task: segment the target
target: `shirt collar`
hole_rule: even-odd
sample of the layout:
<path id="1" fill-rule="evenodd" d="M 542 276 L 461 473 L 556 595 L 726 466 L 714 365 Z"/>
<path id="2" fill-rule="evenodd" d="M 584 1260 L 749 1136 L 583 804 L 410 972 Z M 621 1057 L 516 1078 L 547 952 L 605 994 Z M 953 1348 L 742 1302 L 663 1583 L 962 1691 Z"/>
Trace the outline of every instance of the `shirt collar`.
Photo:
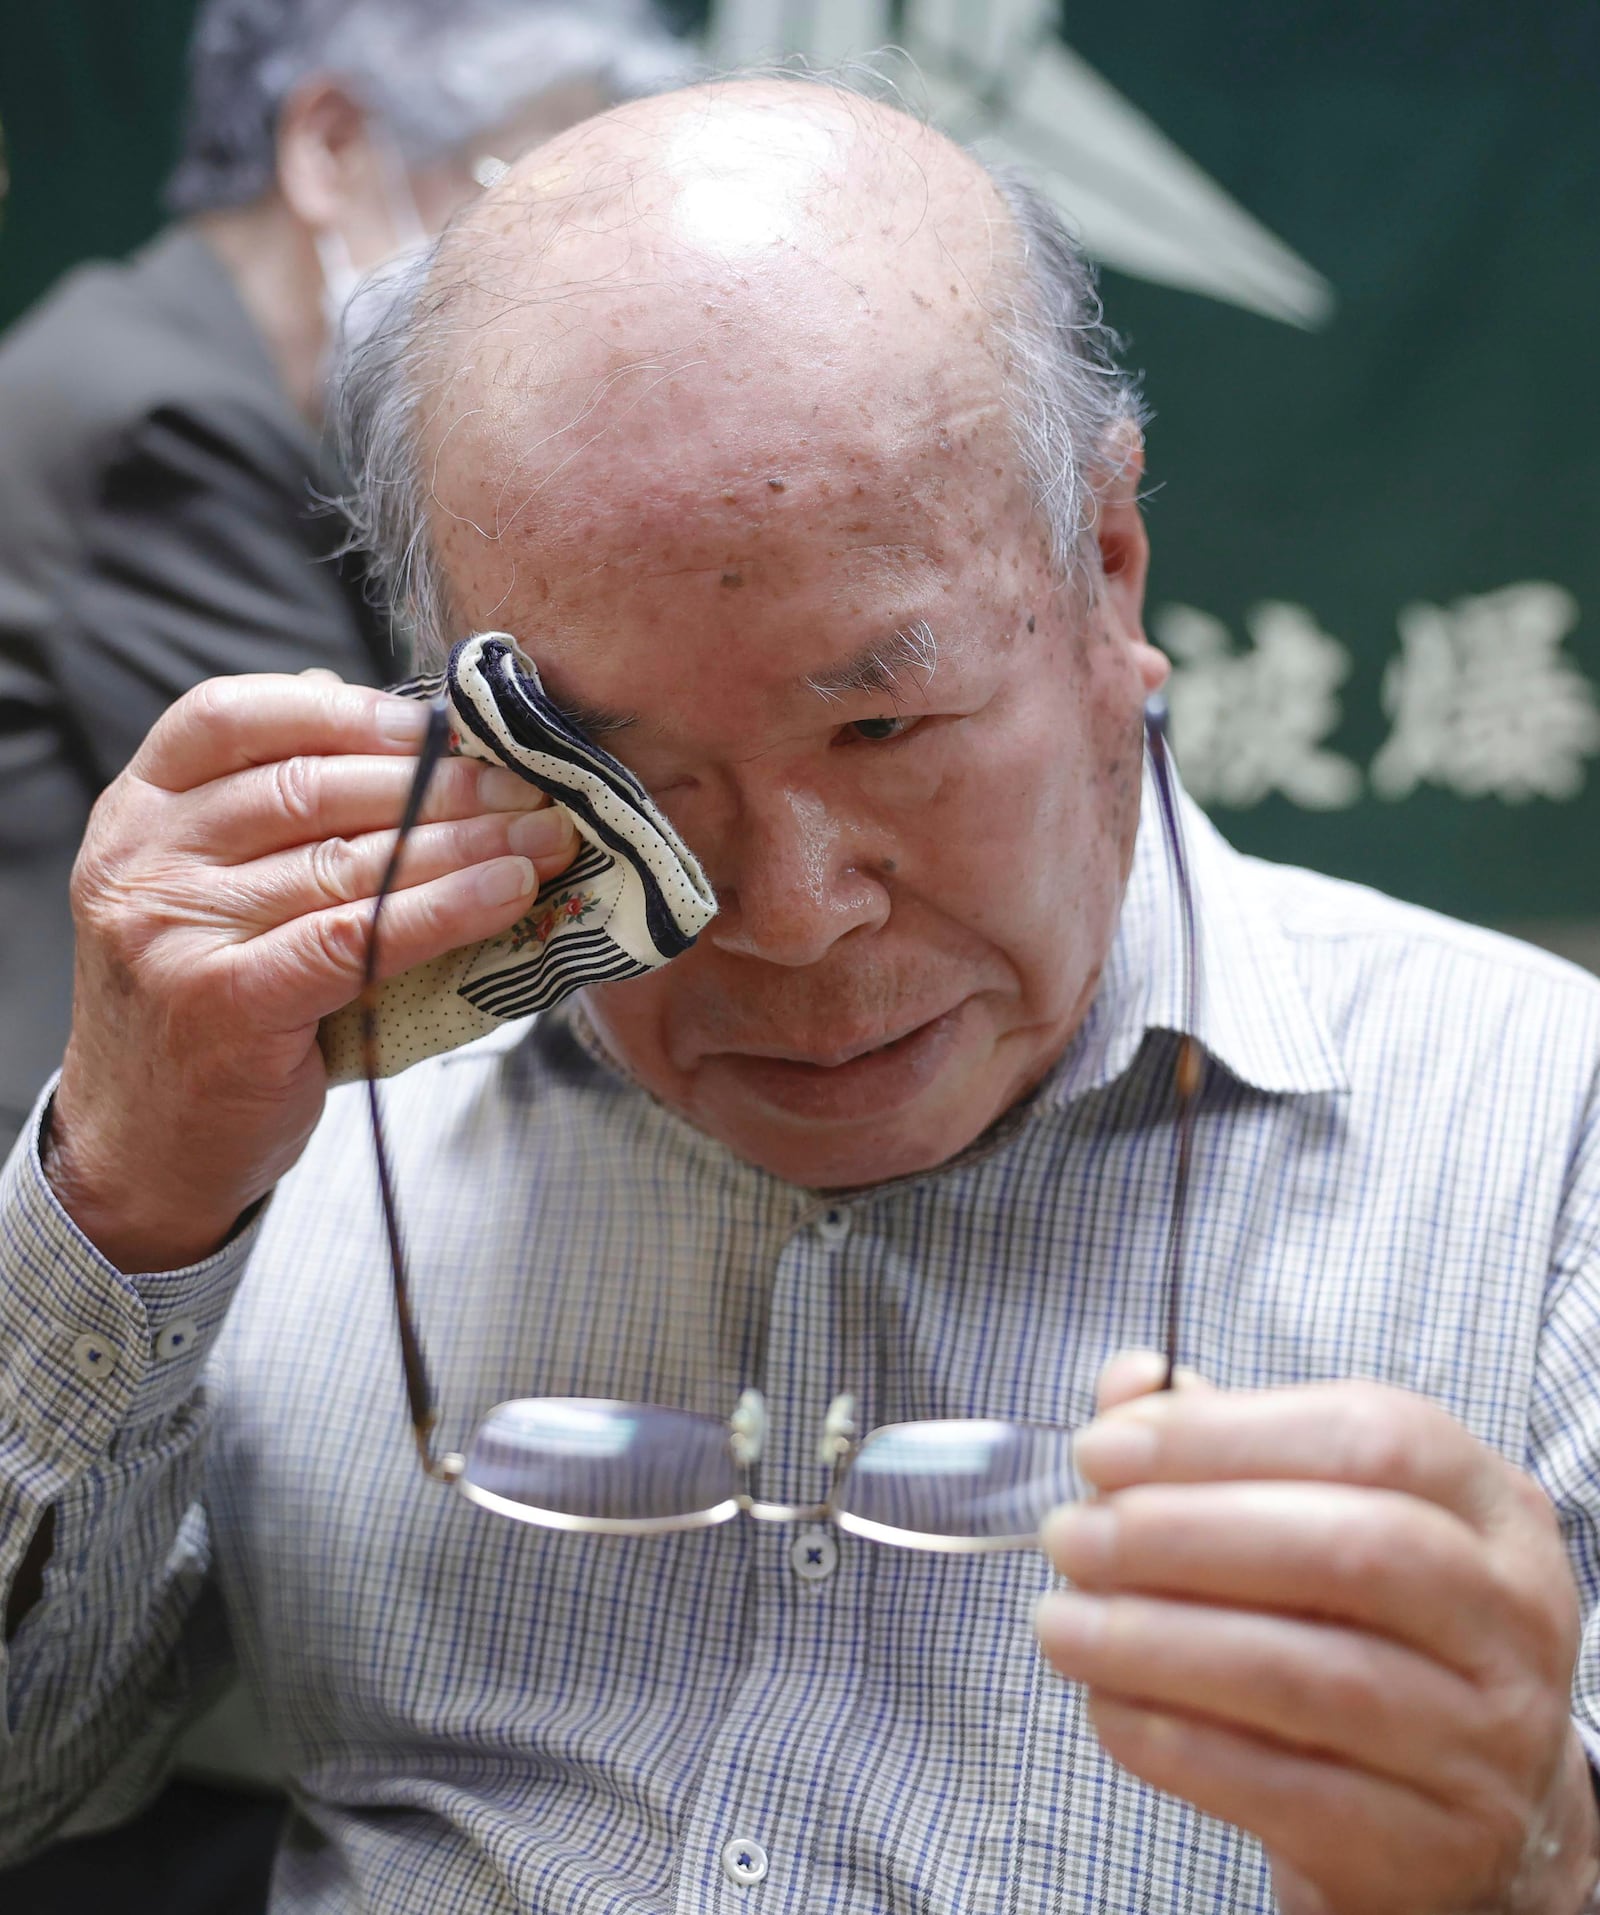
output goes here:
<path id="1" fill-rule="evenodd" d="M 1180 788 L 1176 796 L 1193 891 L 1199 951 L 1198 1008 L 1191 1027 L 1186 1003 L 1181 902 L 1165 841 L 1153 776 L 1147 762 L 1136 848 L 1116 934 L 1090 1012 L 1044 1094 L 1059 1105 L 1110 1082 L 1128 1070 L 1149 1031 L 1185 1032 L 1238 1081 L 1268 1094 L 1305 1095 L 1349 1090 L 1348 1078 L 1332 1033 L 1308 994 L 1256 863 L 1233 850 Z"/>

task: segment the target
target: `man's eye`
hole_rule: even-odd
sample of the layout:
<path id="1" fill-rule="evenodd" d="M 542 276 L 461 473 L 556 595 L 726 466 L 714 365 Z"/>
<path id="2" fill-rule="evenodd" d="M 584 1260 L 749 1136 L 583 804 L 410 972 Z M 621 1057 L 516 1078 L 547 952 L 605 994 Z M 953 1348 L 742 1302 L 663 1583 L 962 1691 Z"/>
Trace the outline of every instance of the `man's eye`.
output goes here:
<path id="1" fill-rule="evenodd" d="M 918 722 L 914 718 L 897 716 L 885 716 L 853 721 L 847 729 L 864 740 L 877 742 L 888 740 L 904 735 Z"/>

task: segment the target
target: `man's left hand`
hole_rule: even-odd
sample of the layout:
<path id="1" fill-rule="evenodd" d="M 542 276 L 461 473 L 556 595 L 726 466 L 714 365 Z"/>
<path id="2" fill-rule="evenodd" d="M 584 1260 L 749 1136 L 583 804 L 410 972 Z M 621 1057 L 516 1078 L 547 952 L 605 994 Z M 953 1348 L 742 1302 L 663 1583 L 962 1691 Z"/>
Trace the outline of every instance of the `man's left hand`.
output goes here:
<path id="1" fill-rule="evenodd" d="M 1101 1385 L 1102 1414 L 1076 1443 L 1078 1469 L 1099 1495 L 1053 1513 L 1043 1532 L 1050 1561 L 1075 1587 L 1043 1599 L 1036 1621 L 1043 1652 L 1061 1673 L 1088 1686 L 1091 1716 L 1106 1751 L 1140 1778 L 1258 1836 L 1272 1859 L 1275 1886 L 1286 1915 L 1577 1915 L 1600 1872 L 1600 1824 L 1584 1751 L 1570 1720 L 1570 1688 L 1579 1634 L 1578 1598 L 1551 1505 L 1534 1483 L 1421 1396 L 1361 1381 L 1237 1393 L 1190 1386 L 1151 1394 L 1151 1359 L 1132 1352 L 1110 1365 Z"/>

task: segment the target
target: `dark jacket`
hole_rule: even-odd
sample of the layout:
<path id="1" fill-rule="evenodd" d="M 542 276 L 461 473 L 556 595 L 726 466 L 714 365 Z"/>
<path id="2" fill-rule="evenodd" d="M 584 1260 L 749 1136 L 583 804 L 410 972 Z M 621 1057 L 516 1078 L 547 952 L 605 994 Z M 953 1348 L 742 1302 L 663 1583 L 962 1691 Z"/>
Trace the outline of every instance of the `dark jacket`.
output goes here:
<path id="1" fill-rule="evenodd" d="M 0 341 L 0 1148 L 5 1148 L 64 1046 L 70 1005 L 72 937 L 67 901 L 68 874 L 93 800 L 128 760 L 161 711 L 188 687 L 214 674 L 327 667 L 367 683 L 392 675 L 386 626 L 365 604 L 359 565 L 333 559 L 343 527 L 312 495 L 328 483 L 310 434 L 290 403 L 222 264 L 193 230 L 175 228 L 126 264 L 78 270 Z"/>

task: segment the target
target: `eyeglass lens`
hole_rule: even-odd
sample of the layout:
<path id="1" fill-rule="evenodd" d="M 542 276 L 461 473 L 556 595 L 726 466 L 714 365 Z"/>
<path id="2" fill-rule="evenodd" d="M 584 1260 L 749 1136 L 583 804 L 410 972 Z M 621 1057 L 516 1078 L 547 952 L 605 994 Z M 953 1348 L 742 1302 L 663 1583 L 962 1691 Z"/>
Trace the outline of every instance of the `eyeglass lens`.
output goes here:
<path id="1" fill-rule="evenodd" d="M 705 1518 L 712 1512 L 735 1513 L 740 1484 L 725 1422 L 710 1416 L 646 1405 L 587 1399 L 529 1399 L 500 1404 L 478 1428 L 464 1459 L 461 1485 L 516 1507 L 509 1513 L 543 1512 L 557 1517 L 625 1523 Z"/>
<path id="2" fill-rule="evenodd" d="M 465 1455 L 460 1485 L 471 1498 L 524 1520 L 577 1526 L 712 1523 L 736 1514 L 743 1489 L 724 1423 L 708 1416 L 636 1403 L 554 1398 L 503 1402 L 482 1423 Z M 1068 1431 L 988 1419 L 945 1419 L 887 1426 L 872 1433 L 856 1452 L 831 1497 L 832 1515 L 847 1527 L 893 1541 L 1030 1542 L 1048 1510 L 1079 1495 Z"/>
<path id="3" fill-rule="evenodd" d="M 887 1533 L 882 1540 L 941 1538 L 990 1542 L 1032 1540 L 1049 1510 L 1081 1494 L 1071 1458 L 1071 1433 L 1065 1430 L 986 1419 L 952 1419 L 887 1426 L 872 1433 L 857 1452 L 834 1497 L 834 1513 L 848 1527 Z"/>

